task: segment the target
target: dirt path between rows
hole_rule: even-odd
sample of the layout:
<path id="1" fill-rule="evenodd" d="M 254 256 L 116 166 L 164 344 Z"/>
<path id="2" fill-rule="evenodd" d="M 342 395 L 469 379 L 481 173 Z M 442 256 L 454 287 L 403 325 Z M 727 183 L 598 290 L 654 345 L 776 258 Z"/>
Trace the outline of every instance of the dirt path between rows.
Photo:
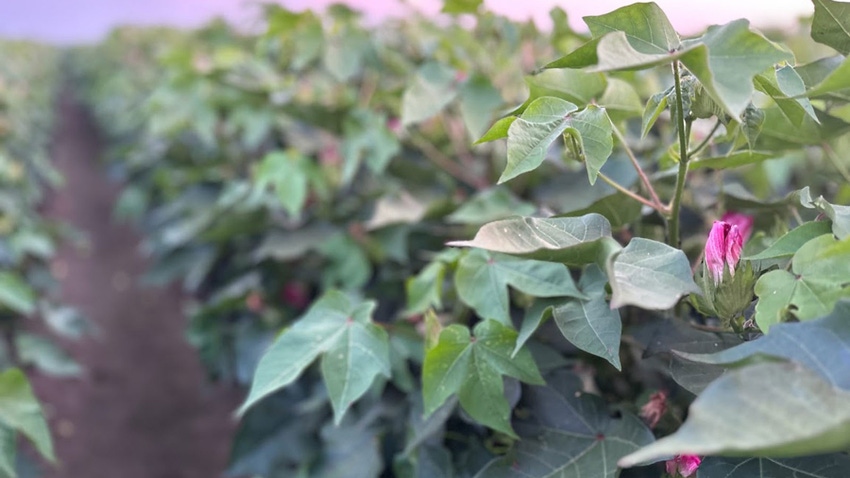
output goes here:
<path id="1" fill-rule="evenodd" d="M 184 340 L 185 320 L 181 314 L 180 293 L 174 288 L 154 288 L 136 283 L 148 265 L 138 253 L 139 234 L 130 227 L 112 223 L 110 215 L 120 187 L 108 180 L 97 162 L 101 147 L 96 130 L 84 109 L 65 93 L 60 103 L 53 146 L 54 160 L 67 181 L 47 204 L 47 215 L 68 222 L 87 234 L 91 245 L 87 252 L 63 245 L 53 268 L 60 279 L 64 301 L 85 313 L 100 330 L 99 336 L 75 342 L 60 341 L 87 372 L 79 379 L 60 379 L 36 375 L 33 380 L 37 395 L 44 402 L 54 436 L 60 466 L 46 473 L 48 478 L 217 478 L 225 470 L 234 423 L 231 415 L 237 404 L 235 391 L 209 384 L 194 349 Z"/>

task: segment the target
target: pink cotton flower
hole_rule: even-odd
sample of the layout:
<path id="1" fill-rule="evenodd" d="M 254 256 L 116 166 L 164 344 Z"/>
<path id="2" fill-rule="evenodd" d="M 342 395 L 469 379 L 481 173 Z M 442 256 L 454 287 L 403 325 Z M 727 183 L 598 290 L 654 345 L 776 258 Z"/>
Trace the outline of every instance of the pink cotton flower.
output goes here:
<path id="1" fill-rule="evenodd" d="M 747 241 L 751 235 L 754 221 L 754 217 L 750 215 L 732 211 L 728 211 L 722 216 L 721 221 L 737 226 L 742 237 L 743 242 Z"/>
<path id="2" fill-rule="evenodd" d="M 701 457 L 694 455 L 678 455 L 673 459 L 666 461 L 666 469 L 667 473 L 674 477 L 679 477 L 688 478 L 694 475 L 698 468 L 701 462 Z"/>
<path id="3" fill-rule="evenodd" d="M 728 266 L 730 275 L 734 276 L 735 268 L 740 259 L 743 245 L 743 238 L 739 230 L 738 226 L 722 221 L 715 221 L 711 229 L 706 243 L 704 256 L 706 265 L 716 285 L 720 283 L 723 277 L 724 270 L 724 266 Z"/>

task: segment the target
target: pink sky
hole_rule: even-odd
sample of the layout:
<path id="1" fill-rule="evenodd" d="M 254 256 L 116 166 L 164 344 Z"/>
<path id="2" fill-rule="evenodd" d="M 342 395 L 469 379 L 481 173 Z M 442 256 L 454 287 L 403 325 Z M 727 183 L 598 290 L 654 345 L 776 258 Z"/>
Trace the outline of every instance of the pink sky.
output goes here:
<path id="1" fill-rule="evenodd" d="M 95 40 L 101 37 L 114 25 L 126 23 L 145 24 L 162 23 L 186 26 L 199 25 L 215 15 L 224 15 L 243 25 L 249 26 L 256 21 L 255 0 L 0 0 L 0 36 L 26 37 L 61 43 L 70 43 Z M 792 26 L 798 16 L 811 14 L 813 8 L 810 0 L 655 0 L 669 17 L 678 31 L 685 34 L 698 32 L 707 25 L 723 23 L 739 18 L 749 18 L 755 26 Z M 567 11 L 575 28 L 583 28 L 582 16 L 601 14 L 633 2 L 621 0 L 485 0 L 485 4 L 492 10 L 520 19 L 535 18 L 542 27 L 548 25 L 548 10 L 556 4 Z M 406 8 L 397 0 L 346 0 L 349 5 L 365 11 L 371 19 L 376 20 L 388 15 L 402 14 Z M 297 10 L 306 8 L 321 9 L 335 0 L 277 0 L 282 4 Z M 408 5 L 428 13 L 437 13 L 442 2 L 438 0 L 407 0 Z"/>

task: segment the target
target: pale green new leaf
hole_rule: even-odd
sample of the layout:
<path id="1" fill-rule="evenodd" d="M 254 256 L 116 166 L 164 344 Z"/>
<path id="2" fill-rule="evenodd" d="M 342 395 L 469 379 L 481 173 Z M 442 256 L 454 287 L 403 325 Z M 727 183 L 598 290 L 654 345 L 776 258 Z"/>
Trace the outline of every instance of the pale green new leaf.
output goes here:
<path id="1" fill-rule="evenodd" d="M 455 275 L 455 285 L 460 299 L 475 310 L 480 317 L 487 319 L 495 319 L 507 325 L 511 325 L 509 304 L 508 285 L 527 294 L 537 297 L 574 297 L 587 298 L 576 287 L 568 269 L 563 264 L 517 258 L 506 255 L 492 253 L 479 249 L 473 249 L 460 259 Z"/>
<path id="2" fill-rule="evenodd" d="M 768 333 L 772 325 L 785 321 L 790 313 L 799 320 L 810 320 L 830 313 L 834 305 L 840 298 L 850 296 L 850 286 L 847 281 L 850 276 L 850 238 L 838 241 L 830 234 L 825 234 L 805 243 L 793 256 L 791 272 L 784 270 L 773 270 L 761 276 L 755 286 L 755 293 L 759 298 L 755 313 L 755 320 L 761 330 Z"/>
<path id="3" fill-rule="evenodd" d="M 354 304 L 343 293 L 331 290 L 311 306 L 309 310 L 277 339 L 264 354 L 257 367 L 249 395 L 239 410 L 240 415 L 264 397 L 292 383 L 317 357 L 322 356 L 322 373 L 334 410 L 335 422 L 339 423 L 349 406 L 366 391 L 378 375 L 390 377 L 389 342 L 386 332 L 372 321 L 371 315 L 376 303 L 370 301 Z"/>
<path id="4" fill-rule="evenodd" d="M 794 457 L 846 450 L 850 445 L 850 393 L 836 388 L 799 364 L 768 362 L 727 372 L 713 383 L 691 404 L 687 419 L 677 432 L 619 460 L 620 466 L 629 467 L 679 454 L 738 456 Z"/>
<path id="5" fill-rule="evenodd" d="M 542 97 L 532 102 L 525 110 L 520 117 L 513 121 L 508 130 L 507 153 L 507 163 L 504 171 L 499 180 L 499 184 L 507 181 L 523 173 L 536 169 L 544 160 L 549 147 L 564 131 L 569 125 L 568 115 L 578 109 L 576 105 L 561 99 L 553 97 Z"/>
<path id="6" fill-rule="evenodd" d="M 626 305 L 634 305 L 645 309 L 658 310 L 668 309 L 677 303 L 679 298 L 691 293 L 700 294 L 700 289 L 694 281 L 691 267 L 686 255 L 680 250 L 659 242 L 642 238 L 634 238 L 625 248 L 610 260 L 607 269 L 612 291 L 611 308 L 617 308 Z"/>
<path id="7" fill-rule="evenodd" d="M 465 326 L 455 324 L 443 329 L 435 346 L 426 352 L 423 368 L 423 391 L 424 409 L 426 416 L 431 414 L 451 396 L 457 394 L 462 408 L 477 421 L 494 429 L 515 437 L 510 421 L 511 408 L 504 395 L 503 374 L 531 384 L 540 384 L 544 382 L 529 351 L 523 350 L 511 358 L 517 335 L 513 329 L 493 320 L 487 320 L 476 325 L 473 338 Z"/>

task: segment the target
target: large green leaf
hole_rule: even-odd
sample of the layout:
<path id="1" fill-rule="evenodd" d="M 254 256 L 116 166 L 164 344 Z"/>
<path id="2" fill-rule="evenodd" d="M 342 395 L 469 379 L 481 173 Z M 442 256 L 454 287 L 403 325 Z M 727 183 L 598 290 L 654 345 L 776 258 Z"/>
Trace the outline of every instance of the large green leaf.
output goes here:
<path id="1" fill-rule="evenodd" d="M 511 324 L 508 293 L 507 289 L 508 285 L 527 294 L 538 297 L 559 297 L 563 296 L 585 298 L 584 294 L 577 290 L 569 271 L 564 265 L 550 262 L 524 259 L 493 253 L 479 249 L 473 249 L 460 259 L 455 275 L 455 282 L 459 299 L 474 309 L 479 316 L 486 319 L 495 319 L 507 325 Z"/>
<path id="2" fill-rule="evenodd" d="M 621 367 L 619 353 L 622 325 L 619 313 L 616 309 L 611 309 L 607 300 L 605 286 L 609 280 L 597 265 L 593 264 L 586 267 L 579 282 L 579 289 L 588 297 L 584 299 L 562 299 L 537 301 L 527 312 L 521 327 L 515 352 L 519 351 L 523 344 L 547 317 L 551 316 L 566 339 L 581 350 L 606 359 L 620 371 Z"/>
<path id="3" fill-rule="evenodd" d="M 35 311 L 36 301 L 35 293 L 31 287 L 22 279 L 17 275 L 11 272 L 0 271 L 0 306 L 4 306 L 13 311 L 25 315 L 29 315 Z"/>
<path id="4" fill-rule="evenodd" d="M 620 466 L 628 467 L 678 454 L 745 456 L 794 457 L 845 450 L 850 446 L 850 393 L 836 388 L 809 370 L 797 364 L 768 362 L 728 372 L 712 384 L 691 404 L 687 420 L 676 432 L 620 460 Z"/>
<path id="5" fill-rule="evenodd" d="M 523 173 L 536 169 L 544 160 L 549 147 L 564 131 L 569 125 L 568 115 L 578 109 L 576 105 L 561 99 L 553 97 L 542 97 L 533 101 L 517 119 L 508 127 L 507 156 L 507 163 L 504 171 L 499 179 L 499 184 L 507 181 Z"/>
<path id="6" fill-rule="evenodd" d="M 779 459 L 758 457 L 742 458 L 708 457 L 702 461 L 698 469 L 697 478 L 798 478 L 802 477 L 813 478 L 843 478 L 850 475 L 850 455 L 837 453 L 836 454 L 822 455 L 808 457 Z"/>
<path id="7" fill-rule="evenodd" d="M 293 382 L 321 354 L 321 370 L 334 410 L 335 422 L 339 423 L 348 408 L 365 392 L 378 375 L 390 377 L 389 350 L 389 340 L 385 331 L 371 321 L 371 315 L 376 303 L 370 301 L 354 304 L 341 292 L 329 291 L 275 341 L 259 362 L 248 398 L 240 408 L 241 414 L 261 399 Z"/>
<path id="8" fill-rule="evenodd" d="M 685 254 L 680 250 L 659 242 L 642 238 L 634 238 L 624 249 L 613 257 L 608 266 L 608 274 L 612 290 L 611 307 L 615 308 L 627 305 L 633 305 L 646 309 L 668 309 L 677 303 L 680 297 L 693 293 L 699 294 L 700 290 L 693 278 L 690 264 Z"/>
<path id="9" fill-rule="evenodd" d="M 423 368 L 423 394 L 425 415 L 431 414 L 451 396 L 457 394 L 461 405 L 466 412 L 480 423 L 512 436 L 516 436 L 510 424 L 511 407 L 504 395 L 503 374 L 531 384 L 544 384 L 530 352 L 524 349 L 512 357 L 517 335 L 513 329 L 494 320 L 487 320 L 476 325 L 473 338 L 465 326 L 455 324 L 443 329 L 435 346 L 426 352 Z"/>
<path id="10" fill-rule="evenodd" d="M 42 456 L 51 461 L 55 461 L 53 446 L 49 430 L 41 407 L 31 388 L 29 381 L 22 371 L 16 368 L 11 368 L 0 374 L 0 422 L 7 427 L 21 432 L 30 439 Z"/>
<path id="11" fill-rule="evenodd" d="M 590 184 L 595 184 L 599 171 L 613 152 L 613 134 L 612 125 L 605 109 L 590 104 L 582 111 L 569 117 L 565 133 L 571 137 L 579 159 L 586 164 L 587 171 Z"/>
<path id="12" fill-rule="evenodd" d="M 757 340 L 752 340 L 716 353 L 707 354 L 685 353 L 677 352 L 677 354 L 689 360 L 701 363 L 729 365 L 763 356 L 779 357 L 799 362 L 820 375 L 834 386 L 850 391 L 850 363 L 847 359 L 850 355 L 850 301 L 844 300 L 838 303 L 831 314 L 812 321 L 776 324 L 770 329 L 770 333 Z"/>
<path id="13" fill-rule="evenodd" d="M 522 397 L 530 416 L 516 426 L 523 438 L 505 456 L 495 459 L 476 474 L 476 478 L 531 478 L 586 477 L 613 478 L 619 475 L 617 459 L 653 441 L 653 434 L 637 417 L 623 410 L 618 418 L 613 418 L 602 399 L 571 386 L 572 381 L 554 377 L 548 387 L 529 387 Z"/>
<path id="14" fill-rule="evenodd" d="M 850 285 L 846 284 L 850 276 L 850 237 L 838 242 L 831 234 L 826 234 L 806 242 L 794 255 L 791 262 L 791 272 L 784 270 L 773 270 L 761 276 L 755 286 L 755 293 L 759 298 L 756 308 L 755 319 L 759 327 L 767 334 L 772 326 L 785 320 L 790 313 L 800 320 L 810 320 L 830 313 L 837 300 L 850 294 Z"/>
<path id="15" fill-rule="evenodd" d="M 455 80 L 455 73 L 451 68 L 435 62 L 429 62 L 420 67 L 402 97 L 402 124 L 407 125 L 419 123 L 436 115 L 455 98 L 458 92 L 457 84 Z"/>
<path id="16" fill-rule="evenodd" d="M 846 2 L 842 2 L 830 0 L 813 0 L 815 11 L 812 21 L 811 35 L 814 40 L 829 46 L 841 53 L 845 55 L 850 55 L 850 6 Z"/>
<path id="17" fill-rule="evenodd" d="M 680 45 L 680 39 L 667 17 L 657 4 L 651 3 L 638 3 L 623 7 L 604 15 L 582 17 L 594 37 L 600 37 L 609 33 L 619 31 L 625 33 L 625 37 L 632 49 L 642 54 L 669 54 L 670 51 L 678 49 Z"/>
<path id="18" fill-rule="evenodd" d="M 713 26 L 700 38 L 686 42 L 684 48 L 677 50 L 675 46 L 662 50 L 662 45 L 670 42 L 669 35 L 654 37 L 657 41 L 636 40 L 636 33 L 646 31 L 647 22 L 642 21 L 620 29 L 613 29 L 600 40 L 597 48 L 598 62 L 596 69 L 600 71 L 609 71 L 639 69 L 669 63 L 678 59 L 694 74 L 715 102 L 734 119 L 739 120 L 741 114 L 750 102 L 753 91 L 753 77 L 780 61 L 792 59 L 792 54 L 783 50 L 760 35 L 749 30 L 748 20 L 737 20 L 722 26 Z"/>
<path id="19" fill-rule="evenodd" d="M 564 263 L 568 265 L 583 265 L 603 260 L 620 246 L 611 237 L 610 223 L 600 214 L 589 214 L 581 217 L 559 218 L 547 218 L 517 217 L 489 223 L 480 228 L 474 239 L 467 241 L 456 241 L 448 244 L 453 246 L 474 247 L 529 258 Z"/>

